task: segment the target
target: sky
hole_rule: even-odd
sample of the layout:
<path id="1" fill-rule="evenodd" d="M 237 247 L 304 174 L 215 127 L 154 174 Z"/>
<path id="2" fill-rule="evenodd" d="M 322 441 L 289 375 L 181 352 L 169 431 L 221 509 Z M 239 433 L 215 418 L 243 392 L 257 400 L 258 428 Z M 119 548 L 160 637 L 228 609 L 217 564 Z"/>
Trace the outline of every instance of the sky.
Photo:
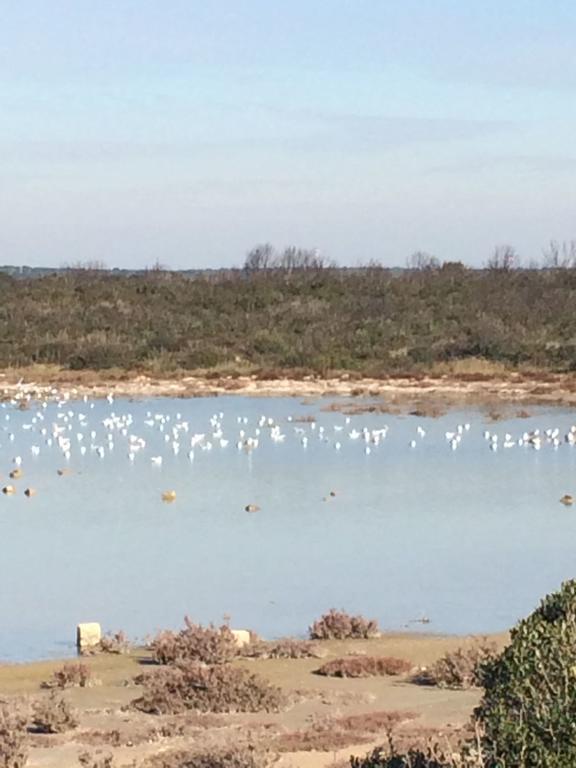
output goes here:
<path id="1" fill-rule="evenodd" d="M 314 248 L 345 266 L 374 260 L 402 267 L 416 250 L 473 265 L 483 265 L 496 245 L 512 244 L 525 262 L 539 258 L 548 241 L 576 239 L 576 3 L 572 0 L 241 0 L 0 0 L 0 264 L 57 265 L 98 260 L 112 267 L 143 267 L 158 262 L 177 269 L 241 265 L 248 250 L 258 243 Z"/>

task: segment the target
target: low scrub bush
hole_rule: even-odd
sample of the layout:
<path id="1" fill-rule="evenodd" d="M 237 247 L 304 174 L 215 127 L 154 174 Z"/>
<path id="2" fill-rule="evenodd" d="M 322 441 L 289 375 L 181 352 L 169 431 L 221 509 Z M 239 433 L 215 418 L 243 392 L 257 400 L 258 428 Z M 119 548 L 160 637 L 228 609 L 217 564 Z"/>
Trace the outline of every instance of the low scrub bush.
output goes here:
<path id="1" fill-rule="evenodd" d="M 496 657 L 497 649 L 495 643 L 484 640 L 467 647 L 462 647 L 454 651 L 447 653 L 429 668 L 420 671 L 413 677 L 413 682 L 424 685 L 432 685 L 444 688 L 459 689 L 466 689 L 481 685 L 481 670 L 485 663 Z"/>
<path id="2" fill-rule="evenodd" d="M 323 654 L 322 650 L 313 642 L 306 640 L 301 640 L 290 638 L 284 638 L 274 641 L 257 641 L 246 646 L 241 652 L 242 656 L 251 658 L 274 659 L 290 659 L 313 658 L 320 658 Z"/>
<path id="3" fill-rule="evenodd" d="M 50 696 L 35 703 L 33 709 L 33 716 L 32 723 L 34 731 L 38 733 L 52 734 L 63 733 L 69 730 L 76 728 L 78 724 L 75 714 L 70 706 L 63 698 L 58 697 L 54 691 Z"/>
<path id="4" fill-rule="evenodd" d="M 2 702 L 0 705 L 0 768 L 23 768 L 27 764 L 28 754 L 28 743 L 26 729 L 26 719 L 16 711 L 14 711 L 14 705 L 10 706 L 6 703 Z"/>
<path id="5" fill-rule="evenodd" d="M 193 622 L 186 616 L 184 629 L 177 633 L 168 631 L 160 632 L 150 645 L 155 660 L 161 664 L 172 664 L 184 661 L 199 661 L 211 665 L 227 663 L 238 655 L 239 649 L 232 631 L 225 625 L 217 628 L 210 624 L 207 628 Z"/>
<path id="6" fill-rule="evenodd" d="M 227 746 L 225 747 L 218 747 L 208 750 L 182 750 L 165 753 L 148 759 L 143 763 L 142 768 L 271 768 L 277 759 L 277 754 L 247 746 Z"/>
<path id="7" fill-rule="evenodd" d="M 353 657 L 339 658 L 328 662 L 315 671 L 316 674 L 333 677 L 350 678 L 361 678 L 375 676 L 391 676 L 405 674 L 414 667 L 410 662 L 402 658 L 386 657 L 359 656 Z"/>
<path id="8" fill-rule="evenodd" d="M 79 763 L 82 768 L 114 768 L 114 760 L 112 755 L 103 755 L 93 754 L 87 751 L 79 754 L 78 759 Z"/>
<path id="9" fill-rule="evenodd" d="M 321 618 L 315 621 L 309 629 L 309 635 L 312 640 L 324 640 L 365 639 L 377 636 L 379 632 L 377 621 L 366 619 L 360 615 L 353 616 L 343 611 L 338 611 L 332 608 L 328 613 L 324 614 Z"/>
<path id="10" fill-rule="evenodd" d="M 210 667 L 194 662 L 187 662 L 157 670 L 137 678 L 137 682 L 144 684 L 145 690 L 144 695 L 134 702 L 134 706 L 142 711 L 154 714 L 178 713 L 187 709 L 215 713 L 240 712 L 279 711 L 286 703 L 286 697 L 282 691 L 262 678 L 242 668 L 220 665 Z"/>
<path id="11" fill-rule="evenodd" d="M 379 747 L 374 750 L 364 757 L 351 757 L 350 762 L 351 768 L 488 768 L 485 760 L 481 753 L 471 748 L 465 748 L 459 751 L 453 751 L 450 744 L 442 744 L 437 741 L 433 741 L 423 749 L 411 748 L 405 752 L 397 752 L 392 742 L 386 747 Z M 510 768 L 524 768 L 524 763 L 510 763 Z M 508 768 L 503 763 L 492 768 Z"/>
<path id="12" fill-rule="evenodd" d="M 123 631 L 117 631 L 119 632 L 105 634 L 100 641 L 99 650 L 104 653 L 117 654 L 124 654 L 130 652 L 130 643 L 126 635 Z"/>
<path id="13" fill-rule="evenodd" d="M 86 687 L 91 682 L 91 670 L 86 664 L 80 663 L 65 663 L 61 668 L 53 672 L 51 679 L 41 684 L 43 688 L 58 688 L 62 689 L 70 687 Z"/>
<path id="14" fill-rule="evenodd" d="M 375 734 L 382 734 L 387 740 L 400 724 L 414 719 L 417 715 L 408 711 L 378 711 L 368 713 L 336 718 L 327 718 L 319 720 L 309 728 L 280 735 L 274 741 L 275 748 L 281 752 L 310 751 L 331 751 L 344 748 L 351 745 L 374 740 Z"/>

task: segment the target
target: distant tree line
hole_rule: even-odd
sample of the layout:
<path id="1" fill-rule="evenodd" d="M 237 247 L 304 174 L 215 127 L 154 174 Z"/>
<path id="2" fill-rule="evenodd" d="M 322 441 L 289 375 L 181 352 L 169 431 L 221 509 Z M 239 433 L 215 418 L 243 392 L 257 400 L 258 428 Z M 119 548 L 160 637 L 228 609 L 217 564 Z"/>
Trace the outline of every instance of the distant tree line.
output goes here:
<path id="1" fill-rule="evenodd" d="M 180 370 L 235 374 L 251 371 L 265 374 L 349 372 L 354 375 L 375 376 L 421 372 L 472 358 L 511 368 L 527 367 L 558 371 L 576 371 L 576 267 L 570 245 L 550 248 L 547 268 L 519 268 L 507 249 L 495 251 L 494 260 L 483 269 L 470 269 L 459 262 L 440 262 L 420 253 L 407 270 L 390 269 L 374 263 L 354 268 L 337 268 L 313 252 L 280 253 L 260 262 L 260 257 L 248 263 L 266 266 L 185 274 L 159 268 L 125 275 L 99 269 L 72 269 L 37 278 L 0 274 L 0 367 L 48 364 L 69 368 L 138 370 L 161 373 Z"/>

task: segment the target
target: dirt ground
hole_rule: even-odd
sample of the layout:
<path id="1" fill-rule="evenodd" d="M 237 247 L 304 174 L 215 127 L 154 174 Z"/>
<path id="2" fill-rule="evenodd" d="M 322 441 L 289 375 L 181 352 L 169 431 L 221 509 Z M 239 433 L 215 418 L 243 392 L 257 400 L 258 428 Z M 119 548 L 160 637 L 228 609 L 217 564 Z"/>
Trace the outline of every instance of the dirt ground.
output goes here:
<path id="1" fill-rule="evenodd" d="M 418 735 L 430 732 L 445 732 L 465 725 L 480 697 L 478 690 L 451 690 L 419 685 L 409 681 L 409 676 L 345 679 L 319 676 L 313 672 L 329 659 L 349 655 L 395 656 L 408 660 L 415 668 L 428 666 L 445 653 L 473 642 L 473 638 L 412 634 L 389 634 L 370 640 L 328 641 L 321 643 L 322 658 L 280 660 L 242 659 L 234 663 L 245 666 L 288 692 L 293 703 L 282 713 L 245 715 L 201 715 L 192 713 L 175 716 L 148 715 L 130 708 L 130 702 L 138 697 L 140 688 L 133 683 L 134 676 L 150 668 L 148 651 L 136 649 L 125 655 L 102 654 L 84 658 L 96 683 L 88 688 L 67 688 L 62 695 L 76 710 L 80 722 L 77 729 L 58 735 L 31 735 L 30 768 L 78 768 L 78 754 L 87 750 L 96 755 L 113 755 L 116 767 L 139 766 L 145 758 L 178 748 L 237 743 L 240 738 L 281 752 L 279 768 L 319 768 L 345 763 L 351 754 L 362 755 L 386 740 L 386 731 L 363 732 L 361 724 L 342 739 L 337 720 L 346 716 L 385 712 L 402 712 L 399 733 Z M 16 706 L 21 701 L 24 706 L 51 693 L 40 687 L 63 662 L 52 661 L 17 665 L 0 665 L 0 697 Z M 321 727 L 327 733 L 315 750 L 310 750 L 308 735 Z M 491 637 L 501 648 L 506 642 L 507 636 Z M 290 734 L 296 734 L 287 745 L 280 741 Z"/>

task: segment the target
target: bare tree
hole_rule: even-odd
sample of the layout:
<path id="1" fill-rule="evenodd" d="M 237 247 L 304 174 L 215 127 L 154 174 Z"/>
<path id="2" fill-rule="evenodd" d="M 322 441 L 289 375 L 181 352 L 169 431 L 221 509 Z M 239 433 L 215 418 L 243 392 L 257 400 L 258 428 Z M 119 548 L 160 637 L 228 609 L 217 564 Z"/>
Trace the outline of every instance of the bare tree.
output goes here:
<path id="1" fill-rule="evenodd" d="M 501 246 L 496 246 L 491 257 L 487 261 L 486 267 L 491 270 L 504 271 L 509 271 L 516 269 L 520 266 L 520 259 L 515 249 L 509 245 L 499 245 Z"/>
<path id="2" fill-rule="evenodd" d="M 441 263 L 438 258 L 423 251 L 415 251 L 407 260 L 407 265 L 409 269 L 416 270 L 435 270 L 441 268 Z"/>
<path id="3" fill-rule="evenodd" d="M 543 267 L 550 269 L 568 269 L 576 267 L 576 240 L 572 240 L 568 242 L 564 241 L 561 243 L 552 239 L 547 248 L 543 252 Z"/>
<path id="4" fill-rule="evenodd" d="M 255 271 L 264 269 L 268 269 L 274 266 L 275 257 L 275 251 L 272 245 L 267 243 L 256 246 L 249 251 L 244 262 L 244 268 L 248 271 Z"/>

